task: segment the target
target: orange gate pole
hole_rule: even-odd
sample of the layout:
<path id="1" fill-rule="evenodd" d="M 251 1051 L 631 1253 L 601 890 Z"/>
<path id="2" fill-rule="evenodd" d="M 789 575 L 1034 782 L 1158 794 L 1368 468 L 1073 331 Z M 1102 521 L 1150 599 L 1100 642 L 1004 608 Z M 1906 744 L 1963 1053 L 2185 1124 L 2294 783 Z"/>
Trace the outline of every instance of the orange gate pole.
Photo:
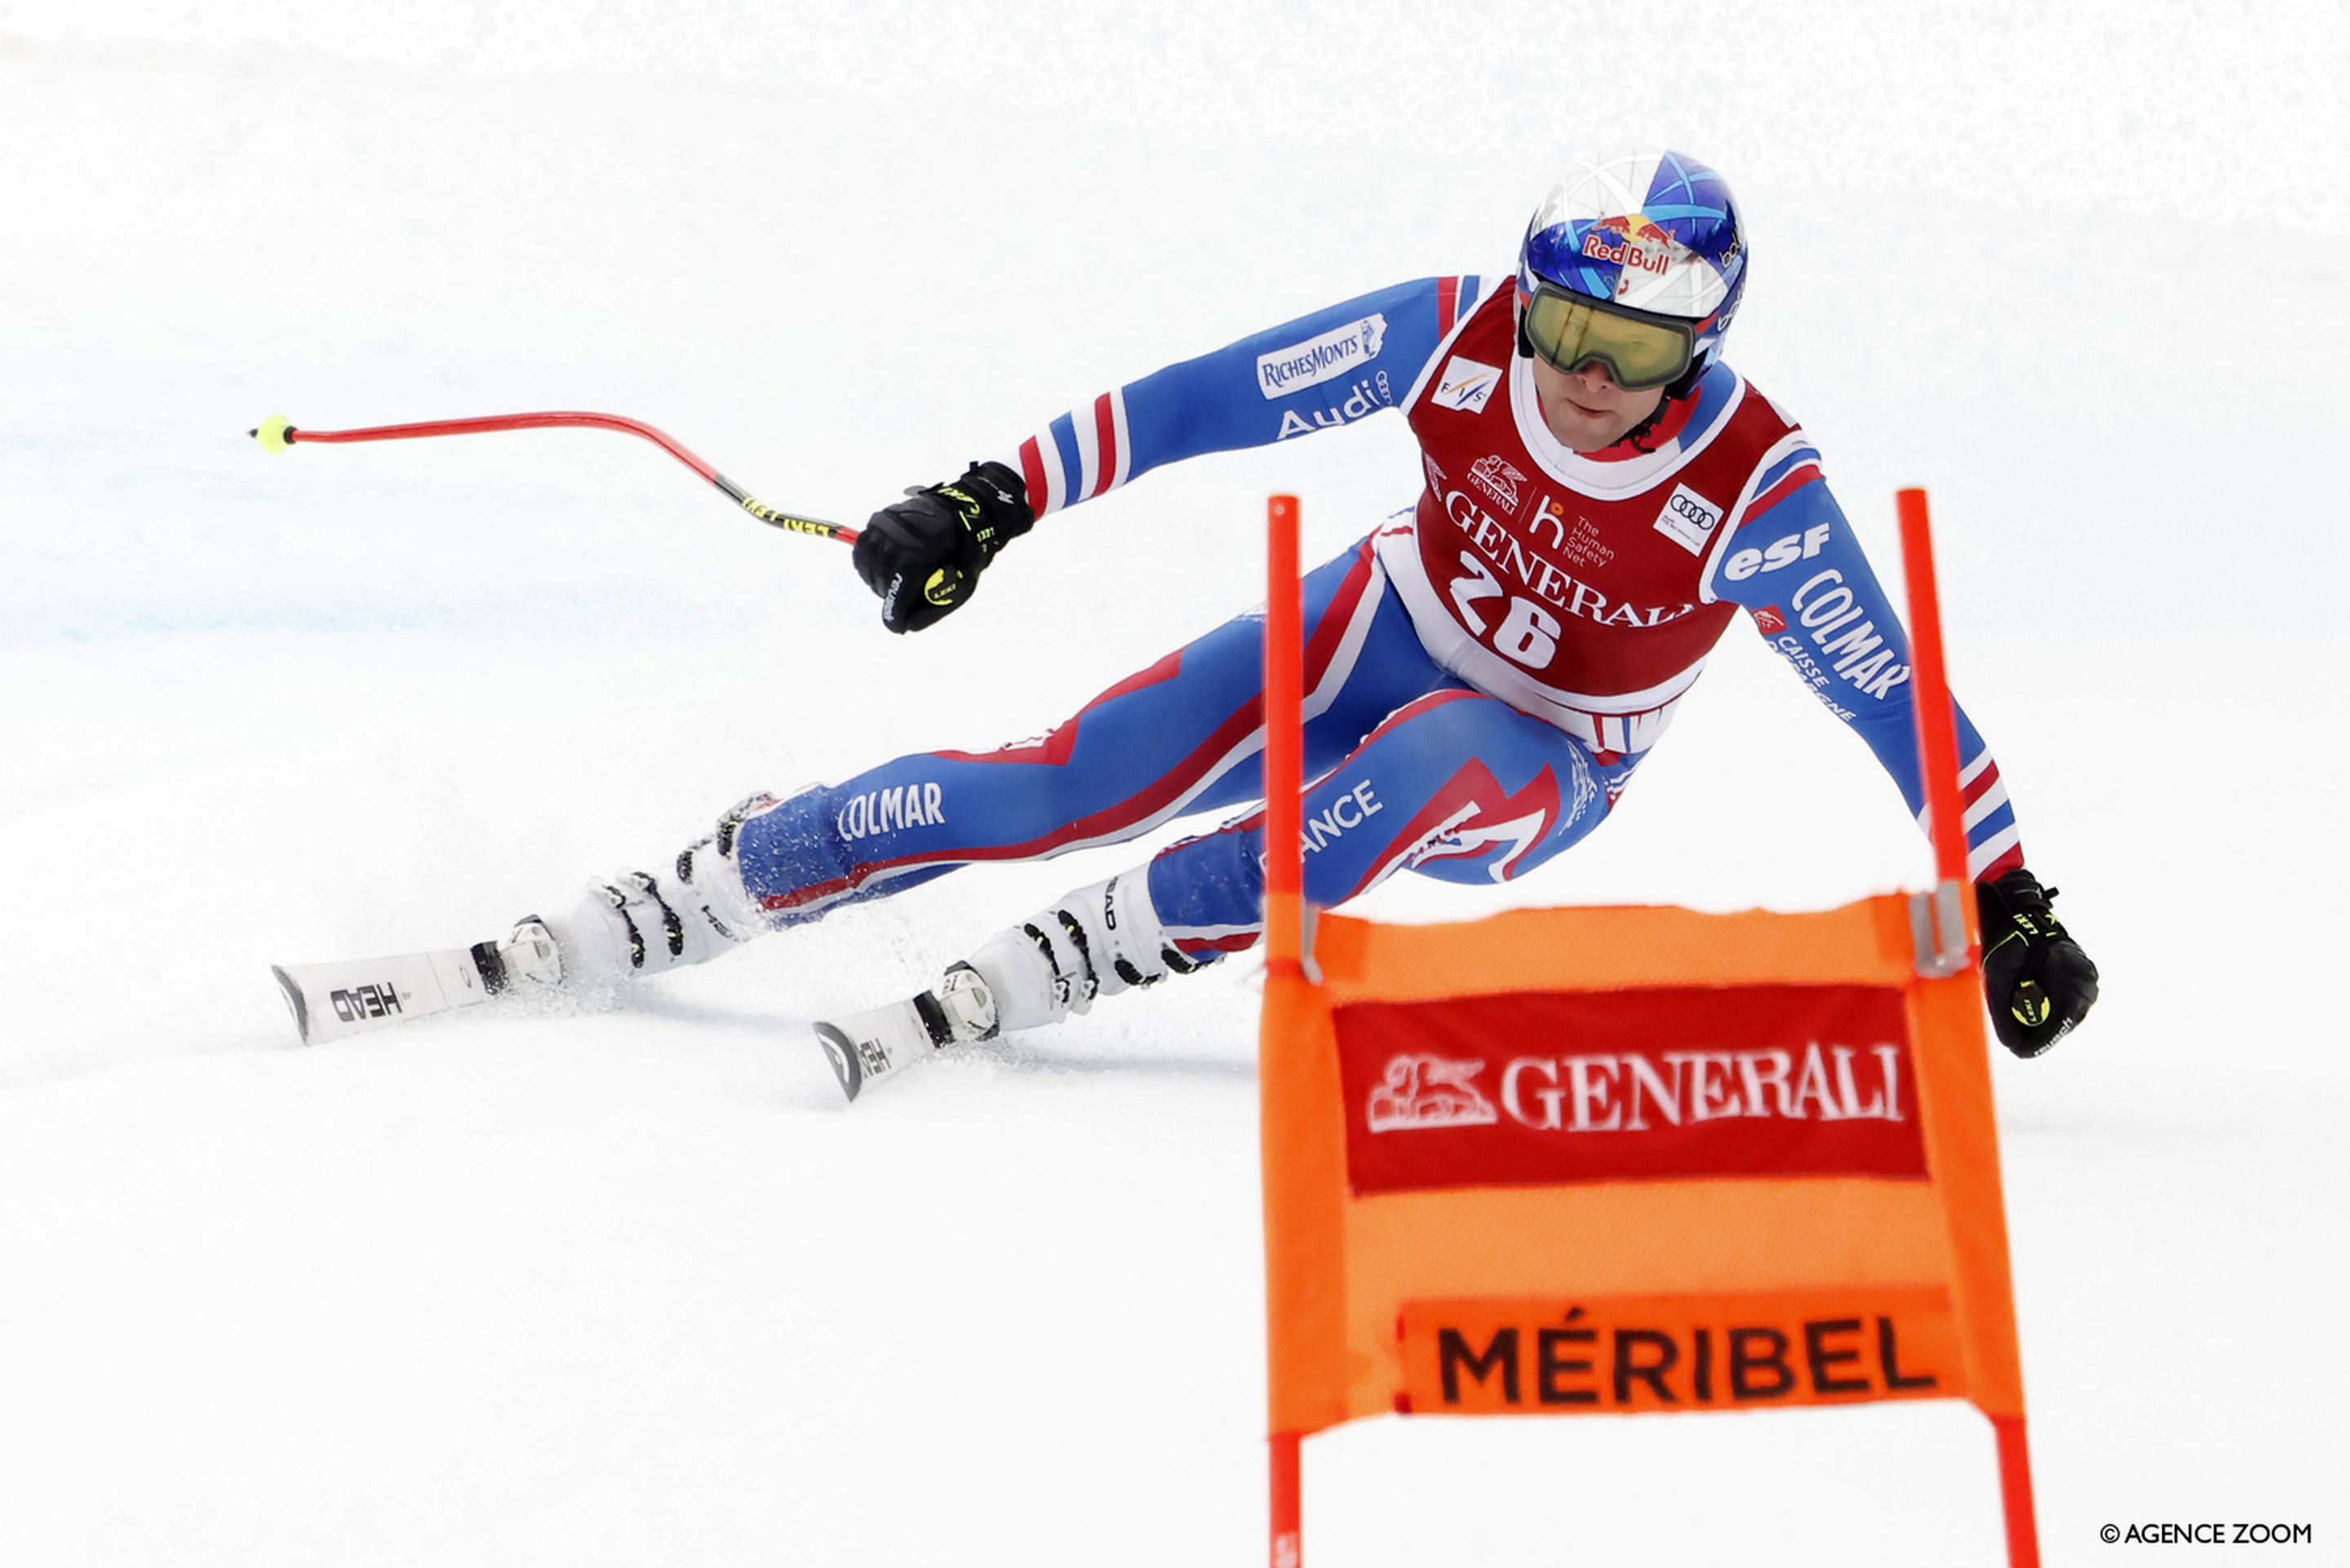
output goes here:
<path id="1" fill-rule="evenodd" d="M 1928 817 L 1939 883 L 1954 887 L 1970 956 L 1977 946 L 1960 786 L 1955 715 L 1949 691 L 1926 493 L 1908 487 L 1897 493 L 1913 652 L 1913 670 Z M 1977 1390 L 1979 1405 L 1989 1396 L 1992 1407 L 1985 1409 L 1995 1437 L 2010 1568 L 2038 1568 L 2036 1525 L 2003 1221 L 1993 1235 L 1980 1235 L 1954 1259 L 1960 1316 L 1980 1324 L 1996 1342 L 2004 1391 Z M 1971 962 L 1963 972 L 1931 984 L 1971 986 L 1976 970 Z M 1992 1201 L 1998 1201 L 1995 1140 L 1989 1150 Z M 1996 1322 L 1981 1323 L 1995 1303 Z"/>
<path id="2" fill-rule="evenodd" d="M 1264 675 L 1265 921 L 1268 985 L 1303 975 L 1302 795 L 1303 616 L 1299 561 L 1299 504 L 1295 496 L 1279 495 L 1269 498 Z M 1269 1432 L 1270 1556 L 1271 1568 L 1297 1568 L 1302 1559 L 1301 1433 L 1276 1429 Z M 1282 1386 L 1277 1365 L 1283 1339 L 1276 1321 L 1267 1337 L 1269 1391 Z M 1284 1292 L 1268 1290 L 1268 1304 L 1277 1309 Z M 1264 1133 L 1275 1137 L 1275 1123 L 1268 1116 Z"/>
<path id="3" fill-rule="evenodd" d="M 1303 959 L 1302 909 L 1303 667 L 1302 590 L 1299 576 L 1299 508 L 1295 496 L 1275 495 L 1268 505 L 1268 591 L 1265 636 L 1264 750 L 1267 968 L 1274 973 L 1298 973 Z"/>

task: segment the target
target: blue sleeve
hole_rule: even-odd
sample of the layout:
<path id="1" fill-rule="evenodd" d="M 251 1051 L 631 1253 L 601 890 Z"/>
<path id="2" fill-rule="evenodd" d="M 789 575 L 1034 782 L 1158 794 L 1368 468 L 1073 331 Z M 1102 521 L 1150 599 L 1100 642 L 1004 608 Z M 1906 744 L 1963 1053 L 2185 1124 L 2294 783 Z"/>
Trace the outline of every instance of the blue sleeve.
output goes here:
<path id="1" fill-rule="evenodd" d="M 1820 473 L 1818 453 L 1805 442 L 1785 442 L 1754 483 L 1754 494 L 1709 585 L 1717 597 L 1746 607 L 1771 645 L 1828 710 L 1861 736 L 1898 788 L 1913 816 L 1923 824 L 1923 793 L 1908 637 L 1855 534 Z M 2020 836 L 2012 804 L 1986 744 L 1967 714 L 1954 701 L 1970 876 L 1980 880 L 2022 864 Z"/>
<path id="2" fill-rule="evenodd" d="M 1443 341 L 1492 281 L 1471 275 L 1420 279 L 1350 299 L 1127 383 L 1047 421 L 1003 462 L 1023 474 L 1031 505 L 1039 517 L 1108 492 L 1155 467 L 1204 453 L 1245 449 L 1339 426 L 1405 401 Z"/>

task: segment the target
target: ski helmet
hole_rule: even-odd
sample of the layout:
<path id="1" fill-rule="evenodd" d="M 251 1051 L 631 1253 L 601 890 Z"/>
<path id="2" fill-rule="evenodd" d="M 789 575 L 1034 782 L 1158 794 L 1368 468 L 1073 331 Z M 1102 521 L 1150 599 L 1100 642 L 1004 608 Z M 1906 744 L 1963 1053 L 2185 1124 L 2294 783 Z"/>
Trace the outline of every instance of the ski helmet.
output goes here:
<path id="1" fill-rule="evenodd" d="M 1626 387 L 1663 386 L 1670 397 L 1686 396 L 1707 367 L 1719 358 L 1723 337 L 1742 296 L 1747 258 L 1742 229 L 1725 181 L 1711 169 L 1679 152 L 1647 149 L 1617 152 L 1572 168 L 1536 210 L 1521 246 L 1516 289 L 1521 351 L 1568 370 L 1597 359 Z"/>

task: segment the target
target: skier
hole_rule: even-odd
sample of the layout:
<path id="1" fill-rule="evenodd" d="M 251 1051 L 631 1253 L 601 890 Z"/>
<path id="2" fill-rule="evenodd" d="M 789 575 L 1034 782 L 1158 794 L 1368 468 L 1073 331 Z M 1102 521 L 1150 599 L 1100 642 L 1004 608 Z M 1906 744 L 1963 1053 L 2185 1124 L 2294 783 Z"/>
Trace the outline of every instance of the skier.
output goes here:
<path id="1" fill-rule="evenodd" d="M 1305 896 L 1336 907 L 1401 869 L 1477 884 L 1520 877 L 1581 839 L 1608 814 L 1728 625 L 1742 609 L 1829 711 L 1861 735 L 1917 815 L 1923 808 L 1906 637 L 1799 427 L 1721 359 L 1750 259 L 1725 182 L 1691 157 L 1647 150 L 1576 165 L 1534 213 L 1512 277 L 1426 278 L 1347 301 L 1107 392 L 1003 452 L 876 513 L 853 554 L 891 632 L 920 631 L 968 603 L 995 556 L 1042 520 L 1172 461 L 1276 441 L 1397 408 L 1419 442 L 1426 484 L 1414 502 L 1305 577 Z M 818 1029 L 847 1092 L 936 1048 L 1052 1023 L 1107 995 L 1195 971 L 1257 940 L 1262 915 L 1261 622 L 1243 615 L 1110 688 L 1044 739 L 985 753 L 919 753 L 784 799 L 753 796 L 664 869 L 616 877 L 565 918 L 526 921 L 496 950 L 506 970 L 547 981 L 655 973 L 976 861 L 1033 859 L 1137 836 L 1176 816 L 1240 807 L 1240 815 L 1001 931 L 916 999 Z M 2015 815 L 1989 749 L 1960 711 L 1961 778 L 1991 1021 L 2011 1051 L 2037 1056 L 2079 1023 L 2096 998 L 2097 973 L 2023 862 Z"/>

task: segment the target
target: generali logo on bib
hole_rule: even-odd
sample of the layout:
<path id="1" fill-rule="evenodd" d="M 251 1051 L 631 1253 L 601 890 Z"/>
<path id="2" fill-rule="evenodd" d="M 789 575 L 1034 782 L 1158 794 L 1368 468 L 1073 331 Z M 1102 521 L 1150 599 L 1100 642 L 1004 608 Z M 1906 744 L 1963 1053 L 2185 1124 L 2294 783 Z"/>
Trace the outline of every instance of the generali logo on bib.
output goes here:
<path id="1" fill-rule="evenodd" d="M 1730 993 L 1693 989 L 1584 993 L 1528 992 L 1427 1002 L 1347 1005 L 1335 1012 L 1347 1105 L 1349 1181 L 1358 1194 L 1448 1188 L 1711 1177 L 1858 1176 L 1915 1180 L 1927 1175 L 1901 995 L 1866 987 L 1789 987 Z"/>

